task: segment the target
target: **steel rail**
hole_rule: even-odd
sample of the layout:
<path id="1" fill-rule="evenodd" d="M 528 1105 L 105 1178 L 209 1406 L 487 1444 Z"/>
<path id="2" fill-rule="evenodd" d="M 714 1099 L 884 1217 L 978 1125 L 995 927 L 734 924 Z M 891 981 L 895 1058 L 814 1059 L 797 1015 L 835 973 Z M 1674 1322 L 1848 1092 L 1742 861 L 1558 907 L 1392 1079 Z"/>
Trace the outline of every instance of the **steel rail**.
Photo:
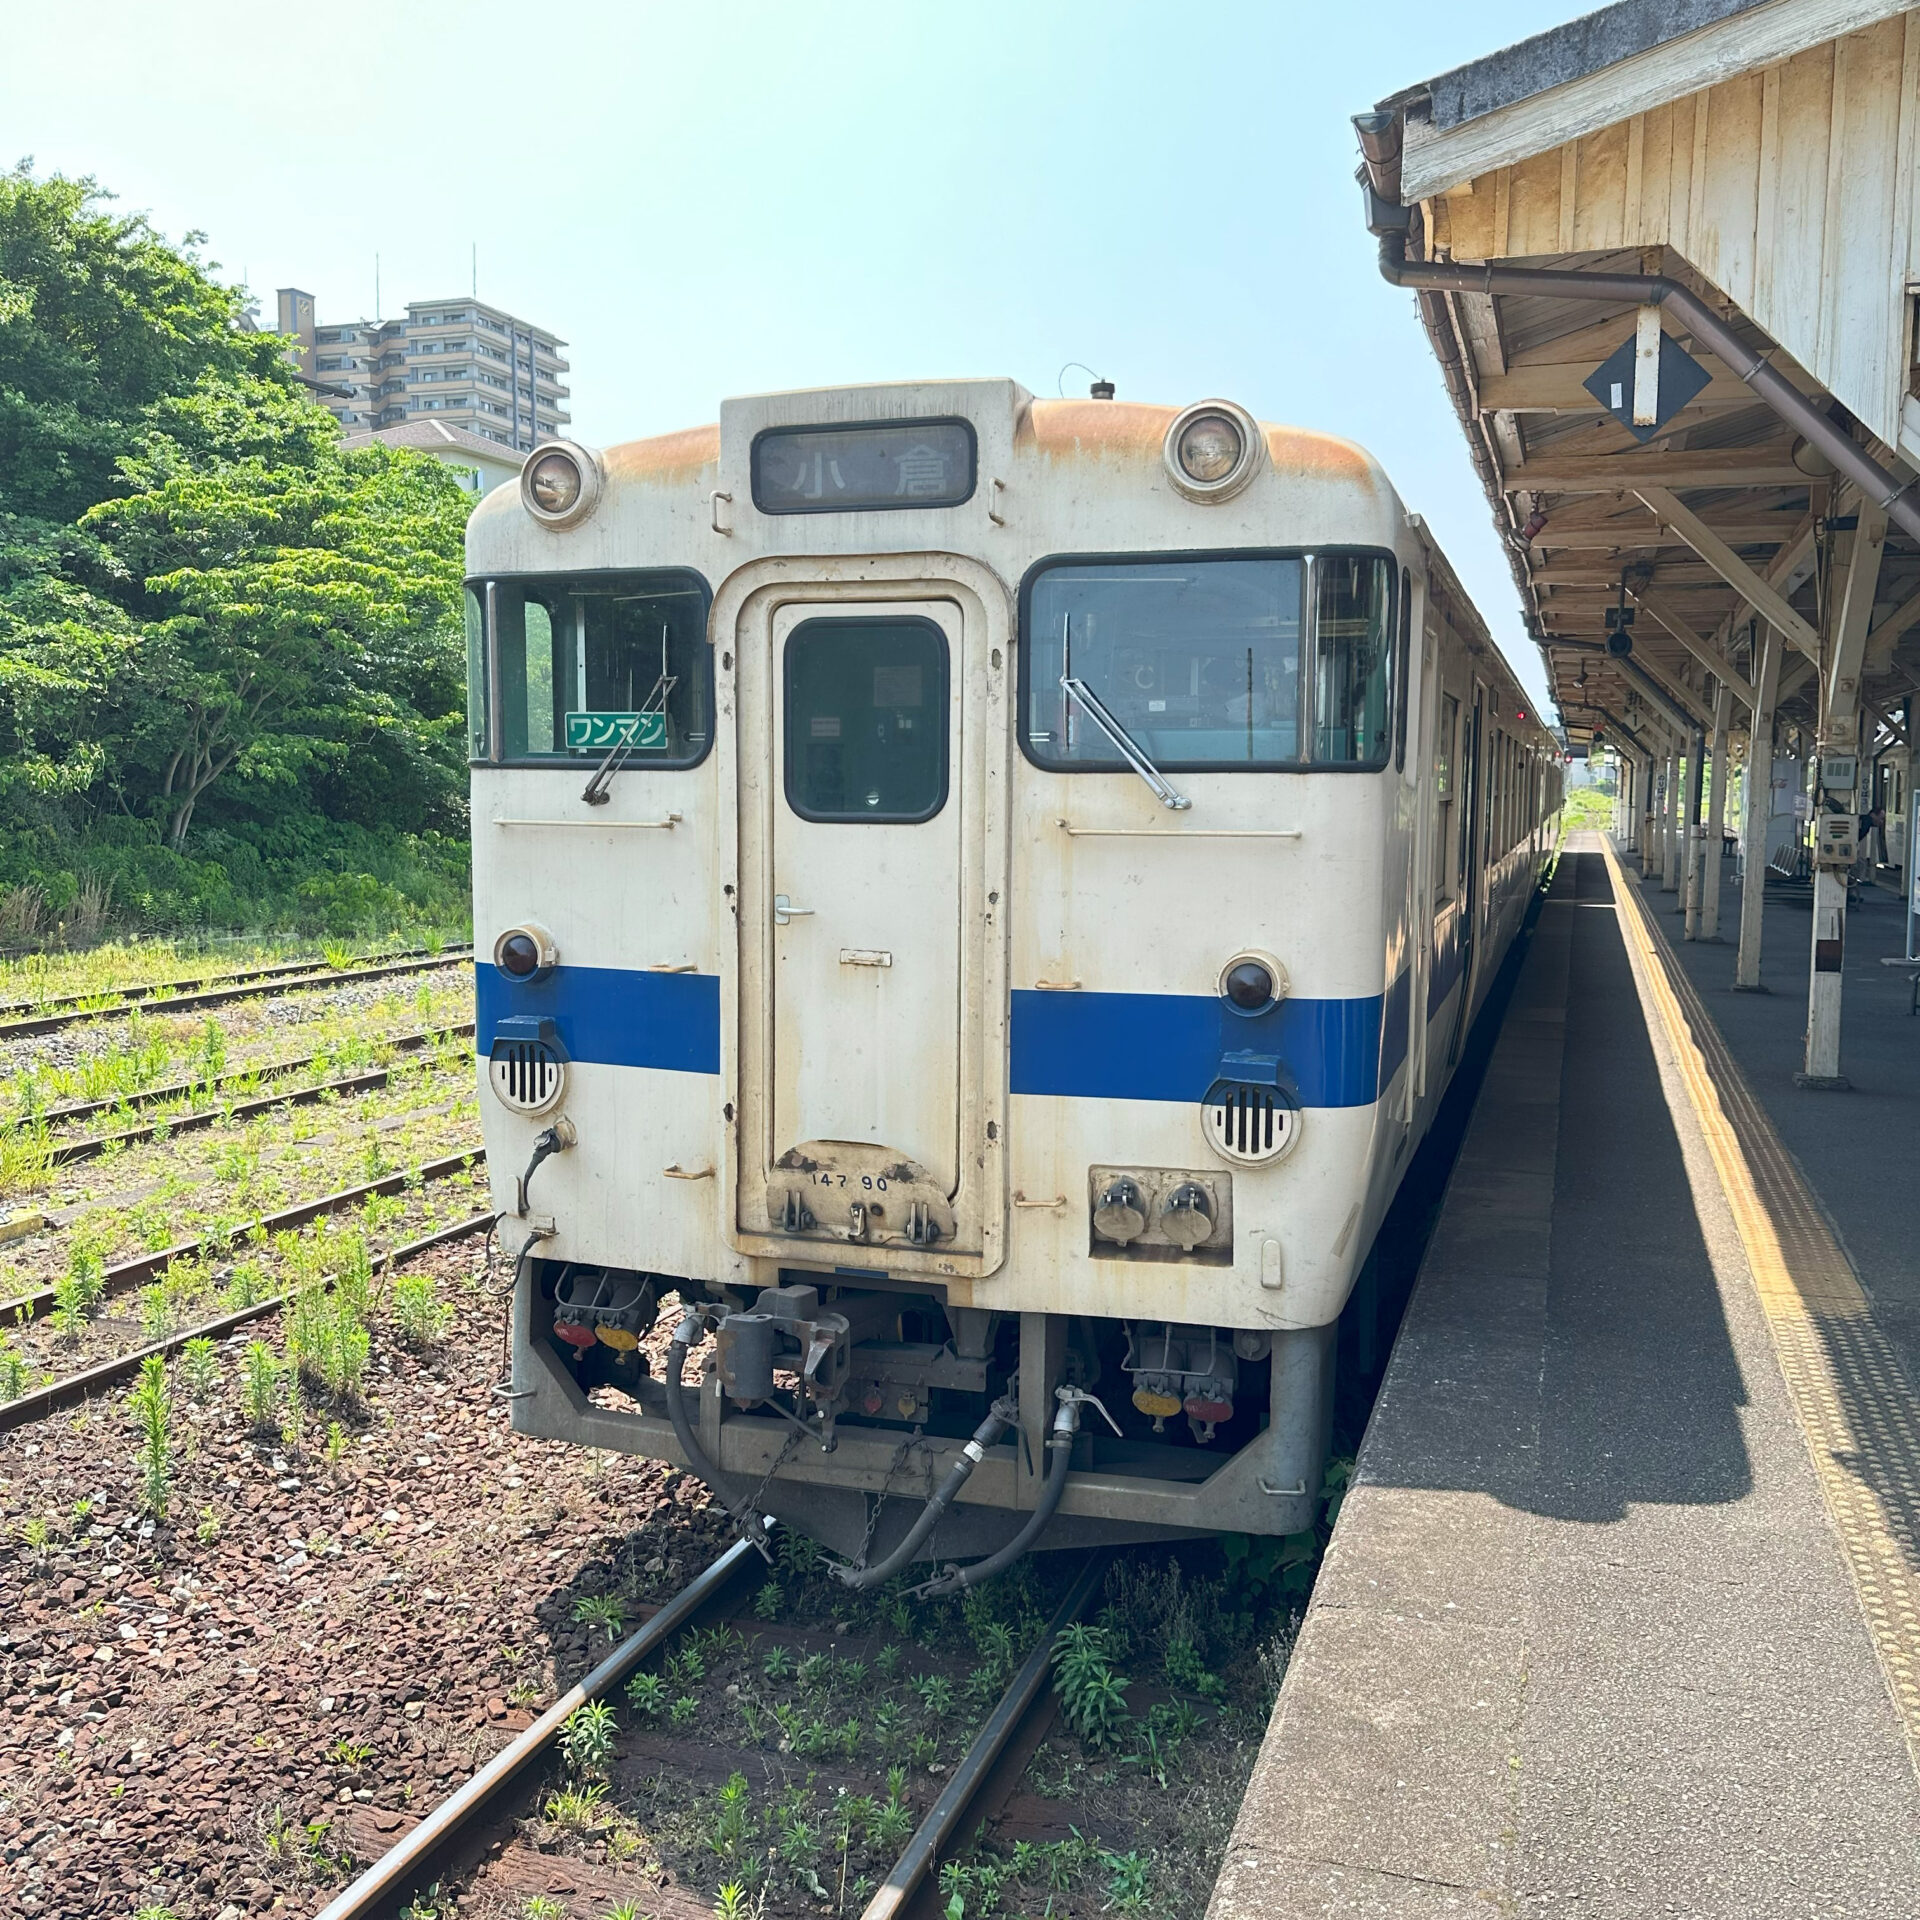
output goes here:
<path id="1" fill-rule="evenodd" d="M 415 1874 L 439 1846 L 474 1819 L 496 1795 L 547 1750 L 575 1710 L 613 1689 L 651 1652 L 722 1591 L 744 1567 L 761 1565 L 754 1542 L 740 1539 L 728 1549 L 471 1778 L 323 1908 L 315 1920 L 361 1920 L 393 1910 Z"/>
<path id="2" fill-rule="evenodd" d="M 39 1000 L 25 1000 L 0 1004 L 0 1019 L 57 1012 L 111 996 L 130 1002 L 182 992 L 325 971 L 331 964 L 323 959 L 311 959 L 194 978 L 141 983 L 126 987 L 102 988 L 92 993 L 76 993 Z M 449 948 L 401 948 L 382 954 L 363 956 L 369 964 L 427 956 L 435 953 L 468 951 L 458 943 Z"/>
<path id="3" fill-rule="evenodd" d="M 183 1330 L 133 1351 L 46 1384 L 0 1406 L 0 1433 L 29 1424 L 51 1413 L 85 1400 L 135 1375 L 149 1357 L 174 1353 L 196 1338 L 219 1339 L 249 1323 L 276 1313 L 293 1297 L 290 1291 Z M 490 1212 L 472 1216 L 392 1249 L 375 1259 L 375 1270 L 390 1269 L 426 1251 L 488 1229 L 497 1216 Z"/>
<path id="4" fill-rule="evenodd" d="M 1102 1589 L 1111 1554 L 1107 1548 L 1090 1551 L 1042 1635 L 954 1771 L 952 1777 L 907 1844 L 891 1872 L 863 1909 L 859 1920 L 900 1920 L 909 1902 L 933 1868 L 942 1849 L 957 1841 L 961 1824 L 979 1789 L 1031 1710 L 1042 1701 L 1054 1643 L 1059 1633 L 1077 1619 Z"/>
<path id="5" fill-rule="evenodd" d="M 0 1041 L 30 1037 L 57 1031 L 82 1022 L 118 1018 L 153 1007 L 171 1013 L 205 1009 L 249 999 L 327 988 L 407 974 L 434 971 L 456 965 L 469 956 L 465 949 L 451 953 L 288 980 L 273 980 L 219 990 L 151 1000 L 124 1001 L 95 1010 L 80 1010 L 0 1023 Z"/>
<path id="6" fill-rule="evenodd" d="M 231 1237 L 202 1236 L 106 1269 L 102 1297 L 111 1297 L 151 1279 L 177 1261 L 224 1249 L 245 1239 L 257 1239 L 268 1233 L 292 1229 L 380 1194 L 398 1193 L 416 1178 L 423 1182 L 440 1179 L 486 1160 L 485 1147 L 475 1148 L 426 1163 L 256 1219 Z M 55 1288 L 45 1287 L 0 1303 L 0 1320 L 12 1321 L 20 1314 L 32 1317 L 55 1304 Z"/>
<path id="7" fill-rule="evenodd" d="M 49 1164 L 61 1166 L 85 1162 L 115 1145 L 127 1146 L 143 1143 L 164 1128 L 170 1133 L 191 1131 L 288 1107 L 322 1102 L 329 1096 L 379 1090 L 389 1084 L 393 1068 L 381 1067 L 303 1088 L 291 1088 L 234 1104 L 231 1109 L 215 1108 L 161 1120 L 123 1131 L 54 1143 Z M 415 1052 L 438 1040 L 474 1034 L 474 1022 L 387 1042 L 400 1052 Z M 142 1096 L 147 1103 L 161 1096 Z"/>
<path id="8" fill-rule="evenodd" d="M 17 1114 L 2 1124 L 17 1130 L 38 1121 L 48 1126 L 91 1118 L 101 1113 L 134 1108 L 205 1091 L 210 1095 L 260 1076 L 291 1074 L 313 1064 L 318 1054 L 260 1064 L 216 1076 L 213 1080 L 188 1080 L 54 1108 L 31 1117 Z M 390 1037 L 374 1036 L 372 1043 L 402 1052 L 413 1051 L 444 1037 L 471 1036 L 476 1029 L 471 1021 Z"/>

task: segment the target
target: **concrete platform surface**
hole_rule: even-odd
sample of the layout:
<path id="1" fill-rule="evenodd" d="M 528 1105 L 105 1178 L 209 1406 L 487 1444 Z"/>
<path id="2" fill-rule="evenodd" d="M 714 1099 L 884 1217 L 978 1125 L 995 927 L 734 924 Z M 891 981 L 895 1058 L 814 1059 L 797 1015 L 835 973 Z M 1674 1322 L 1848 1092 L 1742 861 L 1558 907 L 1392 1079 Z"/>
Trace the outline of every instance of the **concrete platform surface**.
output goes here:
<path id="1" fill-rule="evenodd" d="M 1902 1720 L 1752 1278 L 1743 1242 L 1667 1032 L 1643 1010 L 1649 961 L 1626 935 L 1596 835 L 1563 858 L 1520 976 L 1210 1908 L 1210 1920 L 1470 1914 L 1908 1919 L 1920 1913 L 1920 1788 Z"/>

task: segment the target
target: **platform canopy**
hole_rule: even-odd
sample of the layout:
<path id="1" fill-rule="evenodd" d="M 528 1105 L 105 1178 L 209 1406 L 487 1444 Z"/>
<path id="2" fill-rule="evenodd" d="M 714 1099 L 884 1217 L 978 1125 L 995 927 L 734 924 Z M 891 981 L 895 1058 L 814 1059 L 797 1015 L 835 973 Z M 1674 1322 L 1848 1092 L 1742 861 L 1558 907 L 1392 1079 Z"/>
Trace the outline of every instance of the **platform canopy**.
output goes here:
<path id="1" fill-rule="evenodd" d="M 1490 501 L 1570 742 L 1650 740 L 1710 726 L 1719 688 L 1731 689 L 1736 733 L 1750 724 L 1765 628 L 1782 636 L 1778 715 L 1812 733 L 1833 713 L 1855 716 L 1863 756 L 1904 740 L 1908 696 L 1920 685 L 1920 495 L 1920 389 L 1914 362 L 1920 243 L 1915 204 L 1920 124 L 1920 13 L 1882 0 L 1627 0 L 1397 94 L 1359 117 L 1370 228 L 1381 237 L 1384 272 L 1418 289 L 1422 316 Z"/>

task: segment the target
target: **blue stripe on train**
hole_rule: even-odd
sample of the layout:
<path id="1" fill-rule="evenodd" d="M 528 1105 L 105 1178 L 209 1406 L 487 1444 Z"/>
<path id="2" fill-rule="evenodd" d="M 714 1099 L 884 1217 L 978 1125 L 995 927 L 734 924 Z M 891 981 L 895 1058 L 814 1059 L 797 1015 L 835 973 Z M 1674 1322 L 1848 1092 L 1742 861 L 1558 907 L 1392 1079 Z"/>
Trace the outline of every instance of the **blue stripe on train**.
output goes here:
<path id="1" fill-rule="evenodd" d="M 490 1049 L 498 1020 L 511 1015 L 551 1016 L 570 1058 L 587 1063 L 717 1075 L 720 1069 L 720 982 L 716 975 L 562 966 L 534 984 L 511 981 L 491 963 L 477 966 L 476 997 L 477 1041 L 482 1054 Z"/>
<path id="2" fill-rule="evenodd" d="M 1401 973 L 1386 996 L 1317 1000 L 1294 997 L 1252 1019 L 1234 1014 L 1215 996 L 1017 991 L 1012 994 L 1011 1091 L 1058 1097 L 1199 1101 L 1218 1074 L 1224 1052 L 1276 1053 L 1304 1106 L 1346 1107 L 1371 1105 L 1406 1057 L 1408 974 Z M 587 1063 L 717 1075 L 720 1067 L 720 1005 L 718 976 L 564 966 L 537 983 L 516 983 L 485 963 L 476 969 L 477 1042 L 482 1054 L 490 1048 L 499 1020 L 512 1014 L 551 1017 L 570 1058 Z"/>
<path id="3" fill-rule="evenodd" d="M 1382 1061 L 1382 995 L 1342 1000 L 1289 998 L 1267 1013 L 1251 1018 L 1234 1014 L 1217 996 L 1018 991 L 1012 994 L 1010 1085 L 1013 1093 L 1044 1096 L 1199 1102 L 1219 1073 L 1223 1052 L 1248 1051 L 1279 1056 L 1304 1107 L 1370 1106 L 1377 1099 Z"/>

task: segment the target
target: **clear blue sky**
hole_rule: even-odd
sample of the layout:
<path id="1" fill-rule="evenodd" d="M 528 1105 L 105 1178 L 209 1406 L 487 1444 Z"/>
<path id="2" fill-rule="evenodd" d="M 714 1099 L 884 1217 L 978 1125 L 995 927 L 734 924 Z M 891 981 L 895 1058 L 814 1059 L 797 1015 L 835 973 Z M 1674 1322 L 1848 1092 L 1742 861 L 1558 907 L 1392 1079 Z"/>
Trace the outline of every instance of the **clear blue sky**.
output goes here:
<path id="1" fill-rule="evenodd" d="M 1374 0 L 1365 5 L 891 4 L 417 4 L 329 11 L 343 31 L 316 32 L 323 10 L 209 0 L 70 0 L 60 7 L 9 6 L 0 69 L 0 139 L 43 172 L 89 173 L 171 236 L 204 229 L 207 255 L 258 293 L 270 324 L 277 285 L 313 290 L 323 319 L 371 311 L 377 251 L 385 306 L 466 290 L 476 242 L 481 293 L 568 339 L 576 433 L 601 444 L 709 420 L 727 393 L 932 374 L 1005 375 L 1052 395 L 1063 362 L 1088 362 L 1131 398 L 1171 403 L 1224 394 L 1263 417 L 1349 435 L 1370 447 L 1438 535 L 1536 699 L 1544 686 L 1480 492 L 1409 296 L 1380 282 L 1360 220 L 1349 115 L 1386 94 L 1581 11 Z"/>

